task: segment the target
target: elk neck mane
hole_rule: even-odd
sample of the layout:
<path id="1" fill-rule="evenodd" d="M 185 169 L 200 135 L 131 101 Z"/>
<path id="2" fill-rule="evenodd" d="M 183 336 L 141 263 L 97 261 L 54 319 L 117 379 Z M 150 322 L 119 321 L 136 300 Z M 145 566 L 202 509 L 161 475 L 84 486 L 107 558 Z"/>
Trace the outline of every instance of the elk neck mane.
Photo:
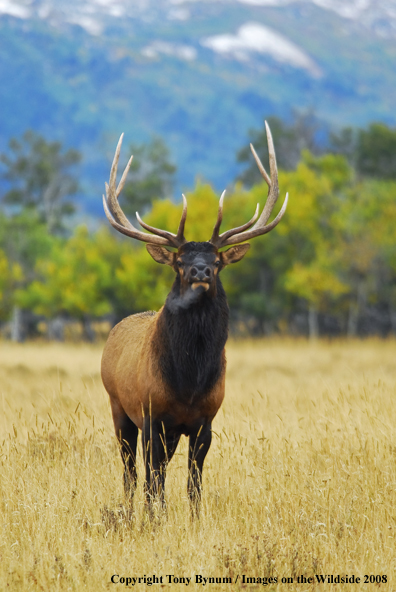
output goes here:
<path id="1" fill-rule="evenodd" d="M 160 370 L 165 381 L 170 390 L 177 399 L 182 402 L 192 403 L 195 398 L 202 397 L 209 393 L 220 377 L 224 369 L 224 357 L 223 352 L 228 335 L 228 323 L 229 311 L 225 291 L 218 276 L 216 280 L 216 288 L 214 296 L 210 296 L 205 293 L 195 300 L 190 301 L 188 307 L 179 304 L 180 294 L 180 280 L 178 275 L 158 320 L 158 330 L 156 347 L 158 352 Z"/>

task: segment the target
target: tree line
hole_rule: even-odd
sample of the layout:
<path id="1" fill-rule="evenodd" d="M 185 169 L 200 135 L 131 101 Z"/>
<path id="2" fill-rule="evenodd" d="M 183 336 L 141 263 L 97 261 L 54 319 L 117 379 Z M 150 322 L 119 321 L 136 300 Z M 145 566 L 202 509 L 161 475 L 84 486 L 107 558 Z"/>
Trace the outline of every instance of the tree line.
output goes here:
<path id="1" fill-rule="evenodd" d="M 227 267 L 222 276 L 231 308 L 232 330 L 237 334 L 284 333 L 318 335 L 387 335 L 396 331 L 396 130 L 378 122 L 363 130 L 346 128 L 323 139 L 315 119 L 306 114 L 287 123 L 275 118 L 270 118 L 278 159 L 280 189 L 290 194 L 288 210 L 282 221 L 267 237 L 254 241 L 243 265 Z M 37 333 L 44 322 L 47 337 L 63 339 L 65 325 L 72 320 L 78 321 L 85 339 L 94 339 L 93 322 L 104 318 L 112 324 L 129 314 L 162 306 L 173 280 L 173 270 L 154 262 L 140 243 L 121 237 L 104 224 L 94 230 L 72 223 L 75 219 L 73 196 L 78 192 L 78 167 L 81 157 L 77 151 L 64 149 L 60 143 L 50 142 L 33 132 L 27 132 L 22 138 L 11 140 L 7 154 L 0 155 L 3 188 L 0 215 L 0 319 L 4 329 L 15 341 Z M 121 206 L 131 217 L 138 208 L 149 224 L 174 231 L 180 218 L 181 206 L 169 198 L 176 169 L 172 163 L 166 146 L 160 138 L 154 138 L 147 145 L 129 147 L 134 156 L 131 179 L 125 186 Z M 244 168 L 227 194 L 224 209 L 223 229 L 237 226 L 251 218 L 257 203 L 264 205 L 267 189 L 251 160 L 247 148 L 242 148 L 236 157 Z M 209 184 L 199 182 L 187 195 L 188 205 L 187 240 L 209 240 L 218 209 L 218 196 Z M 264 129 L 249 132 L 257 151 L 265 163 L 266 142 Z"/>

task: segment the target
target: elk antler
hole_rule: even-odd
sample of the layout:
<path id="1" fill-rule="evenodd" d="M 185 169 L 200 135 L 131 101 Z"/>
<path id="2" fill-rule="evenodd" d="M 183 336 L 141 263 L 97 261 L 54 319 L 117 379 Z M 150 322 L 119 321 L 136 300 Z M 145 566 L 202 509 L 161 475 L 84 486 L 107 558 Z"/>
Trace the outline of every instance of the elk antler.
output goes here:
<path id="1" fill-rule="evenodd" d="M 121 134 L 116 150 L 110 173 L 109 184 L 105 183 L 106 189 L 106 199 L 103 195 L 103 204 L 105 213 L 111 225 L 123 234 L 144 242 L 154 244 L 178 248 L 187 241 L 184 236 L 184 228 L 187 215 L 187 201 L 183 194 L 183 209 L 178 231 L 176 235 L 167 231 L 152 227 L 143 222 L 138 213 L 136 213 L 137 218 L 141 226 L 154 234 L 148 234 L 135 228 L 126 217 L 119 204 L 118 198 L 124 186 L 128 172 L 132 162 L 132 156 L 129 160 L 117 187 L 116 180 L 118 163 L 124 134 Z"/>
<path id="2" fill-rule="evenodd" d="M 250 146 L 258 167 L 269 188 L 267 199 L 264 209 L 260 217 L 258 219 L 259 204 L 257 204 L 256 212 L 251 220 L 242 226 L 229 230 L 219 236 L 219 231 L 222 220 L 224 196 L 225 192 L 221 195 L 217 219 L 210 242 L 217 248 L 238 244 L 269 232 L 277 225 L 283 216 L 286 210 L 288 199 L 288 193 L 279 213 L 271 223 L 266 225 L 279 195 L 277 166 L 275 153 L 271 131 L 266 121 L 265 123 L 269 155 L 270 171 L 270 177 L 266 172 L 252 144 Z"/>

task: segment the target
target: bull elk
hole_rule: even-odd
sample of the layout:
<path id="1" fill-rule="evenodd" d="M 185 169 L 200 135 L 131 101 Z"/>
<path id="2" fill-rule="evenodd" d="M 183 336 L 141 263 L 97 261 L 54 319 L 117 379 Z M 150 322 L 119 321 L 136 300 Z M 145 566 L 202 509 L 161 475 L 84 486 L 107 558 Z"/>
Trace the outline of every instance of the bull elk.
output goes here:
<path id="1" fill-rule="evenodd" d="M 147 504 L 151 508 L 153 499 L 158 499 L 163 505 L 166 466 L 174 454 L 182 434 L 189 436 L 188 471 L 188 493 L 193 511 L 199 510 L 203 464 L 212 439 L 211 423 L 222 403 L 225 392 L 225 344 L 227 340 L 229 309 L 219 274 L 227 265 L 240 261 L 251 246 L 246 241 L 267 233 L 277 225 L 286 210 L 288 195 L 276 219 L 267 224 L 279 193 L 276 159 L 271 132 L 266 122 L 270 169 L 269 177 L 251 144 L 251 149 L 259 169 L 269 188 L 265 206 L 259 218 L 259 204 L 252 219 L 241 226 L 219 234 L 222 220 L 224 191 L 220 199 L 217 220 L 209 242 L 188 242 L 183 235 L 187 213 L 187 203 L 183 194 L 183 209 L 177 234 L 149 226 L 136 214 L 140 224 L 149 234 L 135 228 L 125 216 L 118 202 L 132 159 L 128 163 L 117 187 L 116 182 L 117 170 L 123 135 L 118 142 L 103 203 L 106 215 L 111 225 L 122 234 L 146 243 L 147 251 L 156 262 L 171 266 L 176 275 L 173 285 L 164 305 L 158 312 L 144 312 L 127 317 L 112 329 L 105 347 L 102 360 L 102 380 L 109 395 L 116 435 L 119 441 L 124 468 L 124 485 L 127 494 L 132 497 L 137 482 L 136 457 L 138 430 L 142 430 L 142 442 L 146 476 L 145 487 Z M 232 246 L 227 250 L 219 251 L 225 246 Z"/>

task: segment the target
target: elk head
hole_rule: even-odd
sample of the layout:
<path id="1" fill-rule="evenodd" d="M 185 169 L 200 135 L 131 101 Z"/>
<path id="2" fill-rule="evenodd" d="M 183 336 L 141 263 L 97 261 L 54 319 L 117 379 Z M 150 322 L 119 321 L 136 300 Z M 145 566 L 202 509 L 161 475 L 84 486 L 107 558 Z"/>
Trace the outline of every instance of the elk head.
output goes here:
<path id="1" fill-rule="evenodd" d="M 126 217 L 119 205 L 118 198 L 123 188 L 133 157 L 129 161 L 117 187 L 116 182 L 117 169 L 123 137 L 122 133 L 117 146 L 111 170 L 109 184 L 106 183 L 106 199 L 103 195 L 104 210 L 111 225 L 123 234 L 147 243 L 146 248 L 156 262 L 172 266 L 180 282 L 180 295 L 195 292 L 197 296 L 205 293 L 210 294 L 216 291 L 216 276 L 227 265 L 241 260 L 250 247 L 245 241 L 267 233 L 275 227 L 284 215 L 288 199 L 287 195 L 280 211 L 273 221 L 267 224 L 279 194 L 276 158 L 271 132 L 267 122 L 265 122 L 269 154 L 270 176 L 266 171 L 252 145 L 250 146 L 258 167 L 269 188 L 266 204 L 259 218 L 259 205 L 258 203 L 254 216 L 243 225 L 219 234 L 223 215 L 224 191 L 220 199 L 217 220 L 209 242 L 187 242 L 184 236 L 184 230 L 187 213 L 187 201 L 183 194 L 183 210 L 178 230 L 176 234 L 150 226 L 143 221 L 137 212 L 136 215 L 140 225 L 152 234 L 136 229 Z M 219 251 L 225 246 L 230 246 L 229 250 Z M 176 248 L 176 252 L 167 249 Z"/>

